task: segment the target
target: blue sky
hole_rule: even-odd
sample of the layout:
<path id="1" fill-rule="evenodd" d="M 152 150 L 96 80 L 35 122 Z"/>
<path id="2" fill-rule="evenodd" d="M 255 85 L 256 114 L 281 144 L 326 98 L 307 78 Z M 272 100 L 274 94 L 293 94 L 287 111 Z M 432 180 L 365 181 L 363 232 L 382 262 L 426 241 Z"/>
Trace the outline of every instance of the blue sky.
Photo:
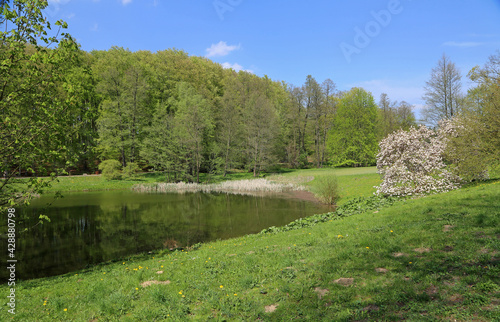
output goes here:
<path id="1" fill-rule="evenodd" d="M 45 14 L 52 20 L 63 19 L 69 23 L 69 32 L 80 43 L 83 50 L 106 50 L 113 46 L 120 46 L 134 51 L 143 50 L 156 51 L 171 48 L 182 49 L 191 55 L 207 57 L 227 67 L 248 70 L 260 76 L 267 75 L 274 80 L 282 80 L 298 86 L 302 85 L 309 74 L 321 82 L 327 78 L 332 79 L 340 90 L 347 90 L 355 86 L 360 86 L 371 92 L 378 103 L 381 92 L 386 92 L 391 100 L 404 100 L 415 105 L 417 114 L 422 104 L 423 87 L 443 53 L 447 54 L 462 72 L 464 90 L 470 86 L 465 74 L 476 65 L 483 65 L 491 55 L 500 49 L 500 0 L 433 0 L 365 0 L 349 1 L 319 0 L 315 1 L 207 0 L 50 0 Z"/>

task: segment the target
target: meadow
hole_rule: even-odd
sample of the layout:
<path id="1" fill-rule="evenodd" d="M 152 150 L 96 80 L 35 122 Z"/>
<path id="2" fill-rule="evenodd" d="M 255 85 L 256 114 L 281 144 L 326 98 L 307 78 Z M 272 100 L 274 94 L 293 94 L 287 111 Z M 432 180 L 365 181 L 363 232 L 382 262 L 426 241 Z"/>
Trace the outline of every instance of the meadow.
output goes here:
<path id="1" fill-rule="evenodd" d="M 18 282 L 16 286 L 16 316 L 9 315 L 5 308 L 0 313 L 0 320 L 31 321 L 104 321 L 205 320 L 226 321 L 261 320 L 272 321 L 296 319 L 320 321 L 342 321 L 346 320 L 429 321 L 457 320 L 494 321 L 498 319 L 500 298 L 499 258 L 500 244 L 500 180 L 494 180 L 442 194 L 397 201 L 391 206 L 381 203 L 366 206 L 372 192 L 370 186 L 377 180 L 373 168 L 335 170 L 344 199 L 337 211 L 347 215 L 317 215 L 289 225 L 238 238 L 197 245 L 178 251 L 159 250 L 115 260 L 62 276 Z M 288 181 L 325 174 L 332 170 L 301 170 L 280 175 Z M 3 294 L 7 293 L 7 285 L 1 285 Z"/>

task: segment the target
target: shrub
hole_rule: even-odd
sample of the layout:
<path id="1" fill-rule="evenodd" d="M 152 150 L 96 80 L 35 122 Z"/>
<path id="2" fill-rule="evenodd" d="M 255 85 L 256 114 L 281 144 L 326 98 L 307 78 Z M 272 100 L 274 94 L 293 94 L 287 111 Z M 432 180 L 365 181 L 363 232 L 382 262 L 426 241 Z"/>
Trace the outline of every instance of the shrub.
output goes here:
<path id="1" fill-rule="evenodd" d="M 102 171 L 102 176 L 107 180 L 117 180 L 121 179 L 121 170 L 120 172 L 121 165 L 119 161 L 115 160 L 106 160 L 100 163 L 98 168 Z"/>
<path id="2" fill-rule="evenodd" d="M 128 179 L 132 179 L 137 177 L 137 174 L 140 170 L 139 166 L 136 163 L 130 162 L 123 168 L 122 173 L 124 178 Z"/>
<path id="3" fill-rule="evenodd" d="M 339 189 L 337 179 L 335 175 L 326 175 L 320 177 L 315 180 L 315 184 L 314 192 L 317 198 L 323 203 L 332 205 L 336 203 L 340 198 L 339 193 Z"/>
<path id="4" fill-rule="evenodd" d="M 443 123 L 441 129 L 436 132 L 424 126 L 417 128 L 411 128 L 407 131 L 402 130 L 392 133 L 379 143 L 380 151 L 377 156 L 377 165 L 378 171 L 382 176 L 383 181 L 377 188 L 377 194 L 393 196 L 400 196 L 448 191 L 459 187 L 460 177 L 449 171 L 443 159 L 443 155 L 448 141 L 447 137 L 454 131 Z"/>
<path id="5" fill-rule="evenodd" d="M 451 164 L 450 170 L 461 178 L 468 181 L 489 179 L 488 168 L 488 158 L 482 143 L 482 139 L 479 133 L 479 129 L 483 126 L 478 120 L 472 117 L 468 117 L 461 115 L 443 124 L 444 128 L 450 128 L 446 132 L 446 138 L 448 142 L 444 153 L 444 157 L 447 162 Z"/>

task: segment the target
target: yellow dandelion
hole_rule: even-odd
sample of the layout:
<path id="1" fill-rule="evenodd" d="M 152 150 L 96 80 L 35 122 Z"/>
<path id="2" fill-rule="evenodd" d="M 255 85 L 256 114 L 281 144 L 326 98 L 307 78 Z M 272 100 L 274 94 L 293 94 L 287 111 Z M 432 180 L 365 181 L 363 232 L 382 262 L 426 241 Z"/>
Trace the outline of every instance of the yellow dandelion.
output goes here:
<path id="1" fill-rule="evenodd" d="M 106 274 L 106 272 L 103 272 L 103 274 Z"/>
<path id="2" fill-rule="evenodd" d="M 220 285 L 220 288 L 223 288 L 223 285 Z"/>
<path id="3" fill-rule="evenodd" d="M 366 247 L 366 249 L 369 249 L 369 247 Z"/>
<path id="4" fill-rule="evenodd" d="M 65 313 L 68 309 L 66 308 L 64 308 Z"/>
<path id="5" fill-rule="evenodd" d="M 138 290 L 138 288 L 134 288 L 137 290 Z"/>
<path id="6" fill-rule="evenodd" d="M 392 233 L 393 231 L 394 230 L 389 231 Z"/>
<path id="7" fill-rule="evenodd" d="M 44 306 L 48 304 L 46 303 L 45 301 L 43 304 Z"/>
<path id="8" fill-rule="evenodd" d="M 412 262 L 409 262 L 409 264 L 412 264 Z"/>
<path id="9" fill-rule="evenodd" d="M 234 295 L 235 296 L 237 296 L 236 292 Z"/>
<path id="10" fill-rule="evenodd" d="M 183 291 L 182 290 L 178 292 L 180 293 L 178 294 L 181 294 L 181 296 Z"/>
<path id="11" fill-rule="evenodd" d="M 182 297 L 185 297 L 185 295 L 182 295 Z"/>

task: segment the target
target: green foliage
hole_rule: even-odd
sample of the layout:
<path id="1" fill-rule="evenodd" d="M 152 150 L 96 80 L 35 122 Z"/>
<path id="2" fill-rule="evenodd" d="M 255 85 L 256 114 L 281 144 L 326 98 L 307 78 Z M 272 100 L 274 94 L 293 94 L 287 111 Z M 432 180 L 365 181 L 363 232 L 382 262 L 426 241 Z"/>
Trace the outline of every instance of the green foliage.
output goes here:
<path id="1" fill-rule="evenodd" d="M 371 93 L 367 92 L 361 88 L 354 88 L 342 95 L 334 122 L 334 127 L 329 133 L 327 144 L 331 155 L 331 164 L 335 166 L 342 164 L 347 161 L 354 160 L 356 164 L 365 166 L 374 164 L 377 147 L 377 143 L 375 129 L 375 124 L 377 116 L 377 108 Z"/>
<path id="2" fill-rule="evenodd" d="M 101 169 L 103 178 L 107 180 L 120 180 L 122 177 L 121 167 L 121 163 L 119 161 L 115 160 L 105 160 L 99 164 L 99 169 L 100 171 Z"/>
<path id="3" fill-rule="evenodd" d="M 275 233 L 283 232 L 302 228 L 311 227 L 317 224 L 339 219 L 363 213 L 370 210 L 381 209 L 390 206 L 398 200 L 398 198 L 373 196 L 368 198 L 354 198 L 336 208 L 336 210 L 325 214 L 318 214 L 304 218 L 299 219 L 287 225 L 280 227 L 273 226 L 261 231 L 260 234 Z"/>
<path id="4" fill-rule="evenodd" d="M 124 179 L 134 179 L 138 177 L 138 173 L 140 170 L 140 169 L 137 163 L 131 162 L 129 162 L 122 170 L 122 175 Z"/>
<path id="5" fill-rule="evenodd" d="M 337 177 L 334 175 L 326 175 L 315 179 L 316 183 L 315 184 L 314 193 L 319 200 L 323 203 L 331 205 L 335 205 L 340 198 L 339 187 Z"/>
<path id="6" fill-rule="evenodd" d="M 30 196 L 39 192 L 53 180 L 32 179 L 28 186 L 22 185 L 16 176 L 37 175 L 49 176 L 58 172 L 75 158 L 70 153 L 73 140 L 75 129 L 80 125 L 72 116 L 81 101 L 78 92 L 81 88 L 80 84 L 74 83 L 67 76 L 78 63 L 79 49 L 69 35 L 62 32 L 60 38 L 50 35 L 50 25 L 42 13 L 47 5 L 47 1 L 27 1 L 16 0 L 0 3 L 3 16 L 0 20 L 0 75 L 0 139 L 2 143 L 0 149 L 0 209 L 23 202 L 29 202 Z M 55 24 L 64 30 L 66 24 L 60 21 Z"/>

